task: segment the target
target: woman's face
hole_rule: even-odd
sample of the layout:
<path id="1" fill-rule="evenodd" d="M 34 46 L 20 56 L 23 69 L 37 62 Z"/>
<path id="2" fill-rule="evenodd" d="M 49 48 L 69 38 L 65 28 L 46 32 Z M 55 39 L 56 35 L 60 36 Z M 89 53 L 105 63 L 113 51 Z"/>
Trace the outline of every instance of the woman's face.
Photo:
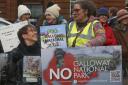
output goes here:
<path id="1" fill-rule="evenodd" d="M 37 32 L 36 28 L 30 27 L 29 26 L 25 35 L 24 33 L 24 39 L 25 39 L 32 42 L 36 42 L 38 39 Z"/>
<path id="2" fill-rule="evenodd" d="M 79 4 L 75 4 L 73 8 L 73 12 L 74 20 L 79 21 L 77 22 L 83 21 L 83 18 L 84 20 L 87 15 L 85 11 L 86 10 L 83 10 Z"/>
<path id="3" fill-rule="evenodd" d="M 99 18 L 100 22 L 106 23 L 108 21 L 108 17 L 105 15 L 100 15 Z"/>
<path id="4" fill-rule="evenodd" d="M 51 14 L 47 14 L 45 15 L 46 19 L 46 22 L 47 20 L 48 24 L 55 24 L 56 22 L 56 18 L 50 15 Z"/>
<path id="5" fill-rule="evenodd" d="M 24 14 L 20 17 L 21 22 L 22 21 L 28 20 L 27 21 L 30 19 L 30 14 L 28 13 Z"/>

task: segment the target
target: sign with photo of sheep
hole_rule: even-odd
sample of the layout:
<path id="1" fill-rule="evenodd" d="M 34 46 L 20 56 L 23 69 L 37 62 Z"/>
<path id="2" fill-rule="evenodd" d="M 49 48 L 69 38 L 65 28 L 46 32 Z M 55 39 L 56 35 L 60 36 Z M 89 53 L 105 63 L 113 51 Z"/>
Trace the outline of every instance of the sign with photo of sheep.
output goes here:
<path id="1" fill-rule="evenodd" d="M 40 27 L 40 34 L 41 44 L 41 48 L 66 48 L 67 47 L 66 36 L 66 27 L 63 23 L 62 25 L 57 25 L 43 26 Z"/>

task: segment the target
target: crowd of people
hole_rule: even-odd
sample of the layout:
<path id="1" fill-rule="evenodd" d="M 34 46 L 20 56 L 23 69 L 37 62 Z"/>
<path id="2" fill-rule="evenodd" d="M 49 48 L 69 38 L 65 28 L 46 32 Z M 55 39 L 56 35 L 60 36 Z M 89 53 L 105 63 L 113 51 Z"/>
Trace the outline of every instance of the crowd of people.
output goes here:
<path id="1" fill-rule="evenodd" d="M 54 3 L 47 8 L 43 16 L 43 21 L 40 21 L 40 24 L 36 25 L 37 26 L 32 25 L 30 21 L 29 20 L 31 15 L 31 11 L 30 10 L 27 6 L 23 5 L 19 5 L 18 8 L 18 18 L 16 22 L 15 23 L 27 20 L 29 23 L 29 25 L 27 25 L 20 29 L 17 34 L 20 41 L 20 43 L 18 47 L 9 52 L 8 53 L 9 57 L 8 62 L 8 84 L 6 85 L 17 85 L 17 81 L 23 80 L 21 79 L 22 75 L 16 75 L 17 71 L 19 71 L 19 73 L 17 74 L 22 74 L 22 63 L 24 55 L 41 55 L 40 50 L 41 48 L 39 38 L 39 26 L 44 26 L 55 25 L 64 24 L 66 25 L 67 39 L 67 46 L 70 47 L 84 47 L 103 46 L 108 46 L 121 45 L 122 47 L 122 59 L 123 71 L 124 75 L 126 73 L 126 69 L 128 69 L 128 12 L 125 8 L 119 10 L 118 8 L 114 7 L 109 8 L 105 7 L 103 7 L 96 9 L 95 4 L 89 0 L 80 0 L 76 2 L 75 2 L 72 9 L 72 16 L 69 20 L 69 21 L 64 18 L 60 13 L 61 9 L 59 5 Z M 22 84 L 25 85 L 30 85 L 28 84 Z"/>

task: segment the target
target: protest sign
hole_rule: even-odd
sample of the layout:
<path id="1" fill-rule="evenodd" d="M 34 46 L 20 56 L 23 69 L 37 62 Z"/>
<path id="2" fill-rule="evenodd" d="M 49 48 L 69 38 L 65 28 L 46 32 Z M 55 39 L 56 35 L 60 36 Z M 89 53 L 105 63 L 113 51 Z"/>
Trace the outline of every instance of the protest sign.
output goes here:
<path id="1" fill-rule="evenodd" d="M 122 85 L 122 55 L 121 46 L 103 46 L 99 47 L 94 47 L 88 48 L 90 47 L 84 48 L 54 48 L 42 49 L 41 51 L 42 73 L 42 85 L 49 85 L 51 84 L 56 85 L 60 84 L 58 85 Z"/>
<path id="2" fill-rule="evenodd" d="M 40 56 L 24 56 L 23 63 L 23 78 L 24 82 L 38 82 L 38 78 L 40 74 Z"/>
<path id="3" fill-rule="evenodd" d="M 18 30 L 24 26 L 28 24 L 28 22 L 26 21 L 21 22 L 17 23 L 2 27 L 1 29 L 0 27 L 0 38 L 4 52 L 7 52 L 12 50 L 12 49 L 17 47 L 20 42 L 17 35 Z"/>
<path id="4" fill-rule="evenodd" d="M 66 48 L 67 47 L 66 38 L 66 27 L 63 23 L 62 25 L 57 25 L 43 26 L 40 27 L 40 32 L 41 46 L 43 48 L 50 48 L 48 47 L 53 48 Z"/>

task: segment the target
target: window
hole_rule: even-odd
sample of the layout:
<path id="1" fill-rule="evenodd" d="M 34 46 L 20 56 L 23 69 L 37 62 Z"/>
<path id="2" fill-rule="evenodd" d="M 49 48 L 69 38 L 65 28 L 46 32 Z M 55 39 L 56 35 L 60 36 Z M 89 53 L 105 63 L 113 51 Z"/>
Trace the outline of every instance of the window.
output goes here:
<path id="1" fill-rule="evenodd" d="M 31 10 L 32 16 L 31 14 L 31 18 L 35 18 L 38 19 L 43 13 L 43 8 L 42 4 L 27 4 L 27 7 Z"/>
<path id="2" fill-rule="evenodd" d="M 31 24 L 36 25 L 37 20 L 43 15 L 43 8 L 42 4 L 26 4 L 26 5 L 31 11 L 31 19 L 30 20 Z"/>

